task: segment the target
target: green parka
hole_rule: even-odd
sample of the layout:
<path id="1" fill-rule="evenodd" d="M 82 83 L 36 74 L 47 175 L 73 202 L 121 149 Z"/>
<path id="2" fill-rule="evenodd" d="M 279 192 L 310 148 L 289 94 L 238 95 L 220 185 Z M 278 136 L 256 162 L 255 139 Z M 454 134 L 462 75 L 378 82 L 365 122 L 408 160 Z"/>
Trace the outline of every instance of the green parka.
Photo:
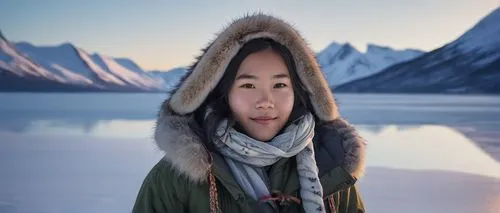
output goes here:
<path id="1" fill-rule="evenodd" d="M 236 20 L 224 30 L 218 36 L 204 51 L 202 55 L 180 82 L 171 95 L 162 105 L 157 119 L 155 131 L 155 141 L 165 155 L 151 170 L 147 175 L 140 189 L 132 213 L 190 213 L 235 212 L 250 213 L 259 212 L 258 203 L 245 193 L 233 177 L 223 158 L 215 152 L 209 151 L 203 140 L 189 127 L 193 119 L 193 113 L 205 100 L 207 96 L 223 75 L 227 65 L 244 43 L 255 38 L 270 38 L 288 48 L 294 57 L 296 69 L 300 79 L 309 91 L 311 103 L 317 123 L 314 136 L 315 155 L 324 194 L 326 212 L 351 213 L 366 212 L 356 182 L 362 175 L 364 168 L 365 142 L 351 125 L 340 116 L 333 96 L 312 52 L 298 33 L 292 26 L 281 20 L 267 15 L 257 14 Z M 282 212 L 300 213 L 304 211 L 300 204 L 300 189 L 296 161 L 294 157 L 281 159 L 267 170 L 270 181 L 270 190 L 273 194 L 274 201 Z"/>

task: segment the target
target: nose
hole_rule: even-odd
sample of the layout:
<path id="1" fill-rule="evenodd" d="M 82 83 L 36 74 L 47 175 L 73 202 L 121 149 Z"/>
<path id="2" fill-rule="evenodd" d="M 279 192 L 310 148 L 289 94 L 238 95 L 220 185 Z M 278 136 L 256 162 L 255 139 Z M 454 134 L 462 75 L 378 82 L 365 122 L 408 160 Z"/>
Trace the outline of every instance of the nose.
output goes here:
<path id="1" fill-rule="evenodd" d="M 257 109 L 263 109 L 274 108 L 274 100 L 271 91 L 262 91 L 261 90 L 260 95 L 257 101 L 256 106 Z"/>

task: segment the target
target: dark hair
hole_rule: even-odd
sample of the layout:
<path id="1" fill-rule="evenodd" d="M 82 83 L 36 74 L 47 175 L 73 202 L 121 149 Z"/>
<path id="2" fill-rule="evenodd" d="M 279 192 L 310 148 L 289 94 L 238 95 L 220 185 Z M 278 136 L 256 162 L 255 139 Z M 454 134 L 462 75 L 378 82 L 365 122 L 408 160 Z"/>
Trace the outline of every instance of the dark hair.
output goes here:
<path id="1" fill-rule="evenodd" d="M 236 129 L 240 129 L 232 116 L 228 99 L 230 90 L 234 82 L 238 70 L 242 62 L 249 55 L 258 52 L 270 49 L 280 55 L 283 59 L 289 71 L 294 93 L 294 105 L 287 124 L 312 110 L 309 99 L 309 94 L 300 80 L 298 75 L 293 57 L 288 48 L 270 39 L 258 38 L 245 43 L 236 55 L 227 66 L 226 71 L 222 78 L 214 89 L 209 94 L 202 105 L 194 112 L 195 121 L 198 127 L 195 132 L 204 139 L 205 142 L 213 141 L 215 139 L 215 132 L 218 125 L 223 119 L 228 119 L 228 127 L 233 125 Z M 212 112 L 205 119 L 206 109 L 211 108 Z M 207 143 L 209 149 L 213 150 L 211 147 L 211 143 Z"/>

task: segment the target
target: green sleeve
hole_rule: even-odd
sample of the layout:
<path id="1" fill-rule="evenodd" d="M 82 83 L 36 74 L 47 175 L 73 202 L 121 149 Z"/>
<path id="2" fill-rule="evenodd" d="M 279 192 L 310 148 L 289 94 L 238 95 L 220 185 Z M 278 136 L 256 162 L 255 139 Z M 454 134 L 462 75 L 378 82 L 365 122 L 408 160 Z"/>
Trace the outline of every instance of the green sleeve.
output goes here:
<path id="1" fill-rule="evenodd" d="M 183 191 L 179 191 L 184 187 L 175 186 L 178 178 L 174 176 L 175 174 L 170 167 L 164 162 L 161 161 L 153 167 L 144 180 L 138 194 L 133 208 L 132 213 L 178 213 L 185 212 L 185 202 L 182 195 L 187 193 Z"/>
<path id="2" fill-rule="evenodd" d="M 365 211 L 364 203 L 363 203 L 357 184 L 356 184 L 344 190 L 338 192 L 334 194 L 334 205 L 337 211 L 337 213 L 364 213 Z M 325 207 L 329 210 L 326 212 L 332 212 L 330 208 L 329 201 L 327 200 L 329 199 L 325 200 Z"/>

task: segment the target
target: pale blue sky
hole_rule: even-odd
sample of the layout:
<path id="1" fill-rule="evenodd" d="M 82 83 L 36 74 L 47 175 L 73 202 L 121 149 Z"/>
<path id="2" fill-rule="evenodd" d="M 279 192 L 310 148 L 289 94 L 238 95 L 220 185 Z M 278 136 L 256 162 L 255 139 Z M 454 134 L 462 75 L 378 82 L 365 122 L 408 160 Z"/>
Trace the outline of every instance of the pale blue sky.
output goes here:
<path id="1" fill-rule="evenodd" d="M 11 41 L 27 41 L 37 45 L 56 45 L 68 41 L 91 53 L 96 52 L 115 57 L 127 57 L 134 60 L 145 69 L 168 69 L 178 66 L 189 65 L 200 52 L 203 47 L 230 21 L 245 14 L 258 11 L 278 16 L 295 25 L 316 51 L 320 51 L 332 42 L 347 42 L 364 52 L 367 42 L 395 48 L 413 48 L 425 50 L 431 50 L 451 41 L 471 27 L 480 19 L 500 5 L 500 0 L 423 0 L 419 1 L 399 0 L 357 0 L 343 1 L 331 0 L 309 1 L 291 0 L 275 1 L 271 0 L 233 1 L 212 0 L 206 1 L 124 0 L 0 0 L 0 30 Z"/>

